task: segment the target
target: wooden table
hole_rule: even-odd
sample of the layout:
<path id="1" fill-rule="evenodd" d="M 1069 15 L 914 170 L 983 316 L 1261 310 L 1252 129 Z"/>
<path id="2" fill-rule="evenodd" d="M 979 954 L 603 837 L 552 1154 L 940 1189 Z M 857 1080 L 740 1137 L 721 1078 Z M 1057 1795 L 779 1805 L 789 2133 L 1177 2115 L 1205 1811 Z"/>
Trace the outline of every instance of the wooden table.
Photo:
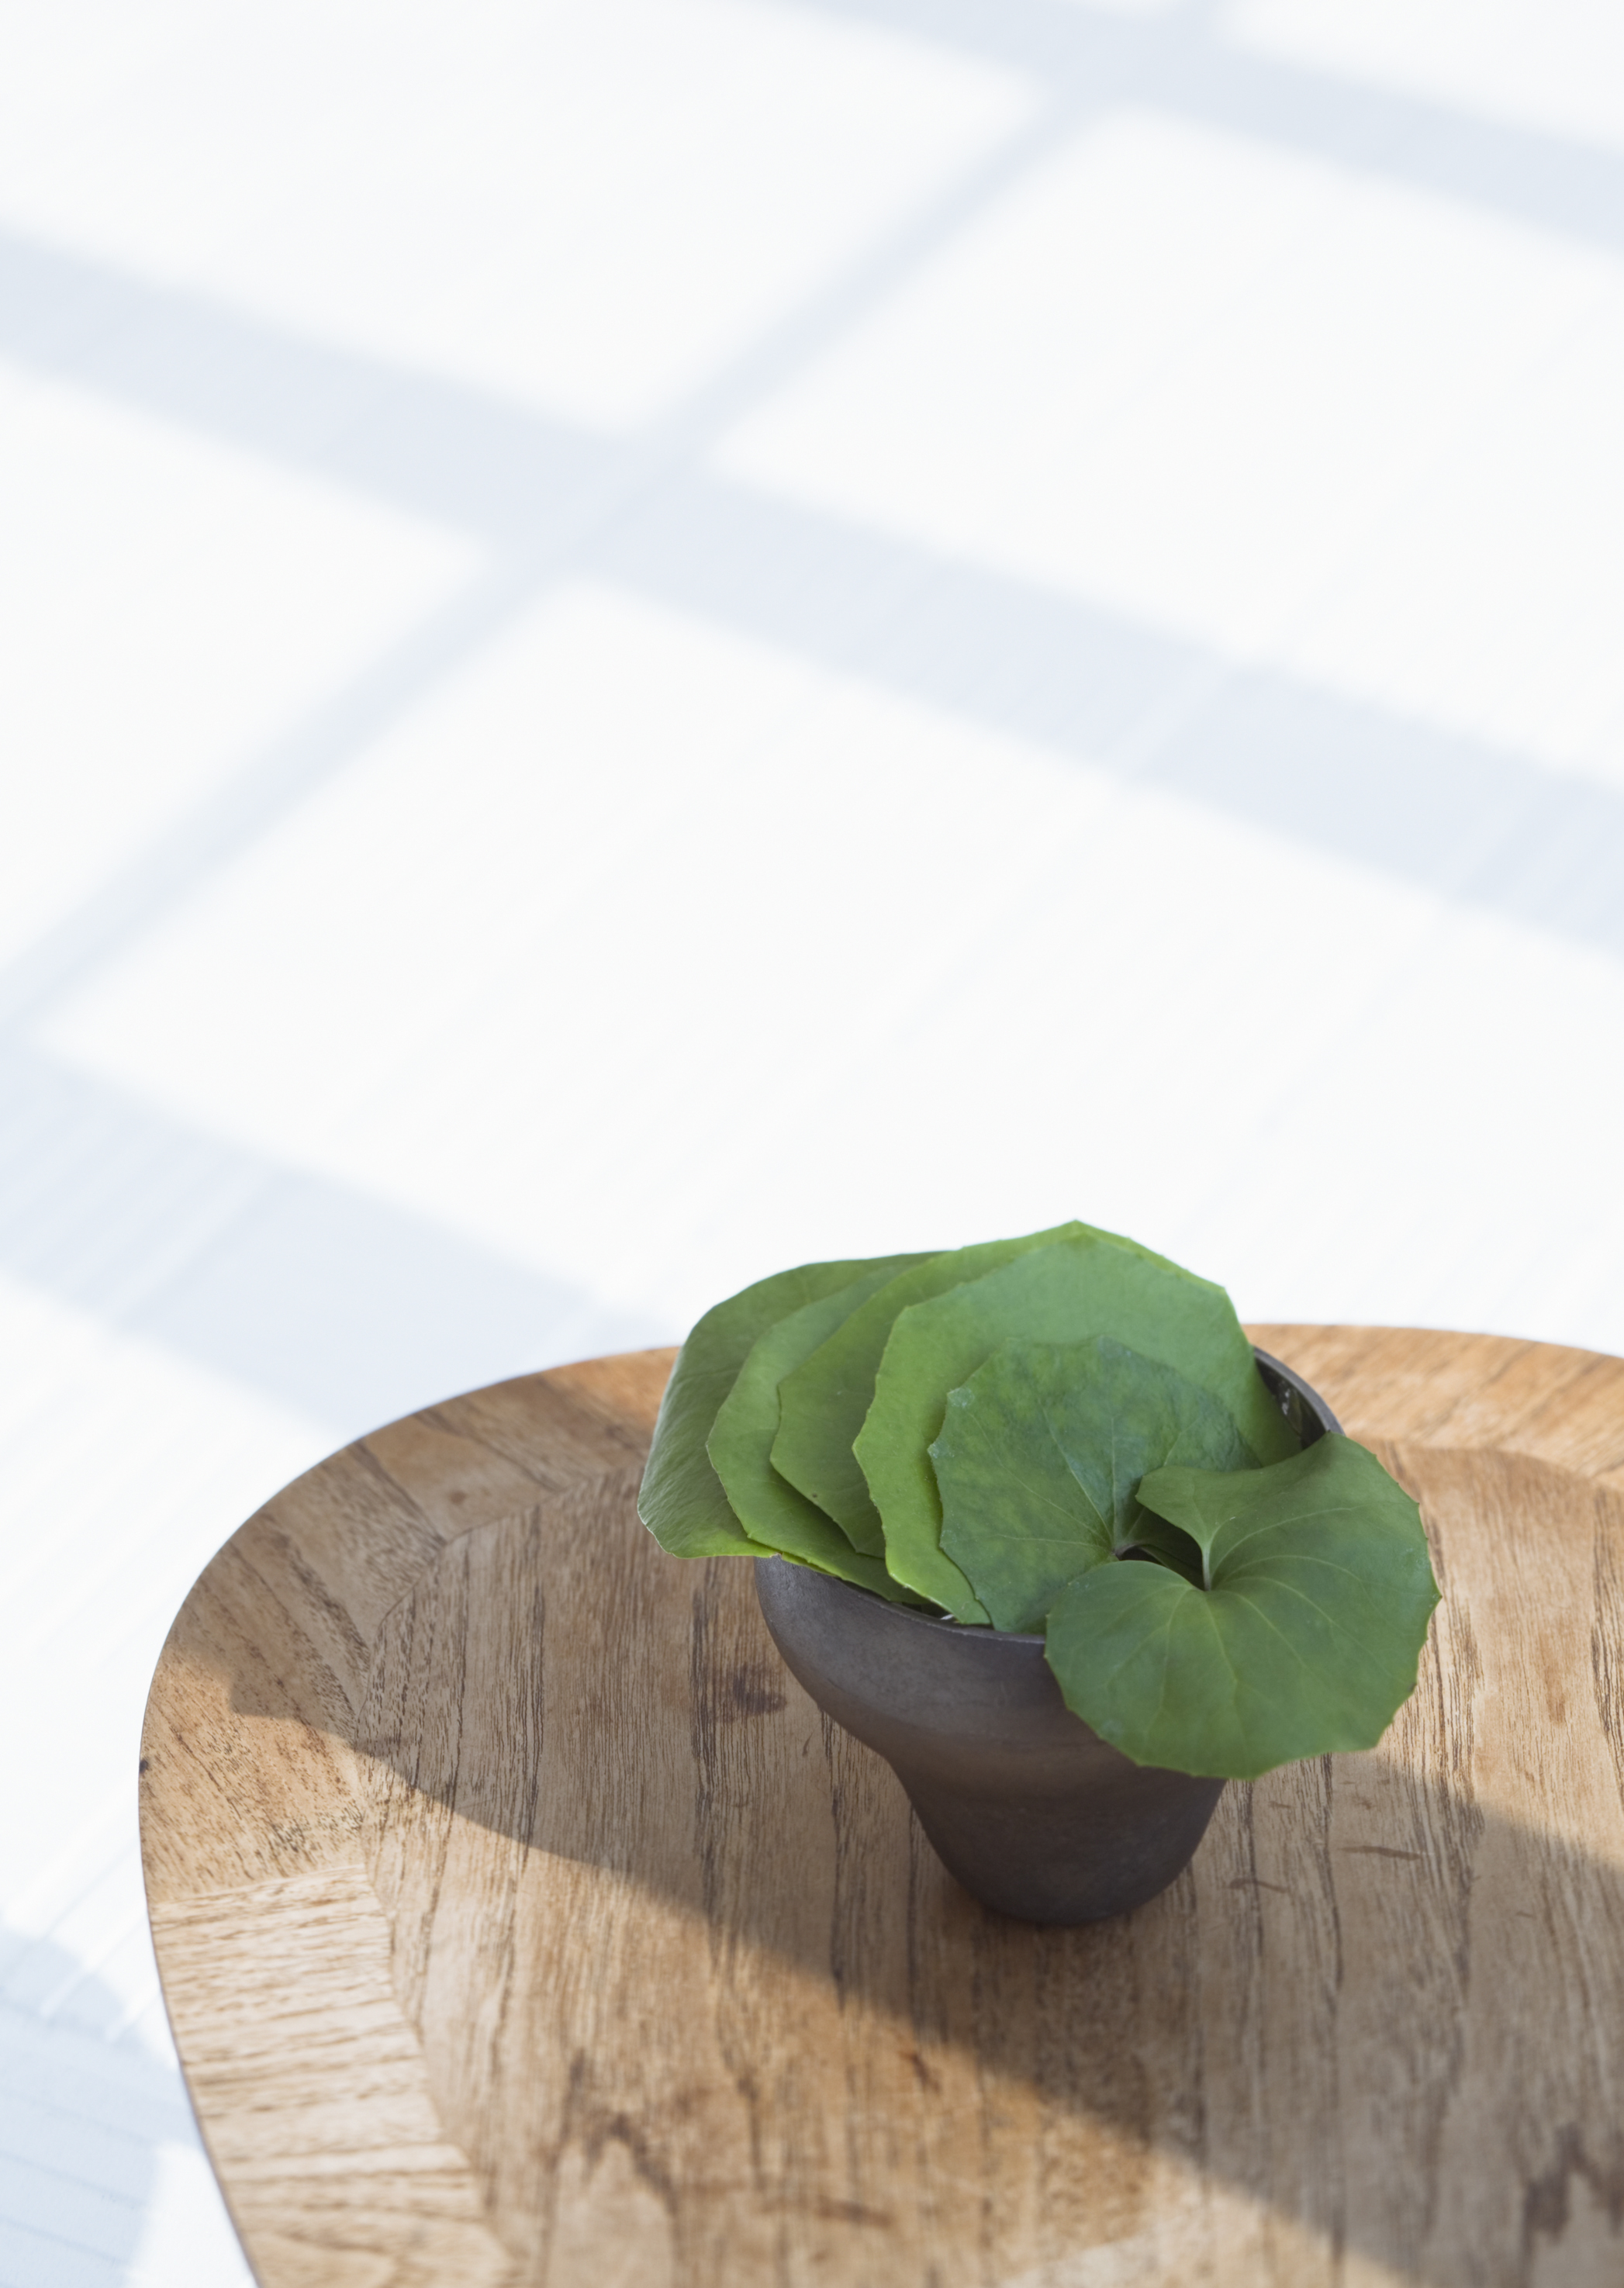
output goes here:
<path id="1" fill-rule="evenodd" d="M 782 1670 L 757 1613 L 749 1566 L 666 1559 L 637 1524 L 632 1498 L 669 1353 L 611 1359 L 502 1385 L 398 1422 L 304 1476 L 233 1537 L 187 1598 L 154 1680 L 142 1757 L 146 1877 L 170 2013 L 209 2149 L 264 2288 L 548 2284 L 552 2288 L 1138 2288 L 1138 2284 L 1607 2284 L 1624 2281 L 1624 1362 L 1542 1346 L 1447 1334 L 1264 1327 L 1256 1339 L 1302 1370 L 1422 1500 L 1444 1594 L 1416 1694 L 1377 1752 L 1309 1763 L 1228 1791 L 1192 1870 L 1158 1902 L 1108 1926 L 1042 1931 L 980 1910 L 939 1869 L 887 1768 L 824 1720 Z"/>

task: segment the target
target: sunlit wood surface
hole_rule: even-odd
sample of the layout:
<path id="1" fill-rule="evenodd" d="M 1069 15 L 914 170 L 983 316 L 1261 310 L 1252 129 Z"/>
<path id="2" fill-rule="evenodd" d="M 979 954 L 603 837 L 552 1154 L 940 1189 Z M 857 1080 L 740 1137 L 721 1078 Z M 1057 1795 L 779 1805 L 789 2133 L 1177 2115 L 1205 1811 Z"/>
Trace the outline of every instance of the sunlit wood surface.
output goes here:
<path id="1" fill-rule="evenodd" d="M 1624 2278 L 1624 1362 L 1567 1349 L 1443 1333 L 1266 1327 L 1256 1339 L 1303 1371 L 1422 1498 L 1444 1594 L 1416 1695 L 1376 1753 L 1307 1764 L 1229 1791 L 1191 1871 L 1159 1902 L 1105 1927 L 1042 1931 L 984 1912 L 934 1863 L 887 1768 L 823 1720 L 777 1662 L 742 1564 L 667 1560 L 638 1525 L 632 1498 L 669 1352 L 614 1358 L 502 1385 L 408 1418 L 334 1456 L 242 1527 L 186 1599 L 154 1677 L 143 1745 L 143 1848 L 157 1947 L 176 2037 L 213 2160 L 263 2288 L 400 2288 L 432 2282 L 582 2288 L 1139 2288 L 1139 2284 L 1596 2284 Z"/>

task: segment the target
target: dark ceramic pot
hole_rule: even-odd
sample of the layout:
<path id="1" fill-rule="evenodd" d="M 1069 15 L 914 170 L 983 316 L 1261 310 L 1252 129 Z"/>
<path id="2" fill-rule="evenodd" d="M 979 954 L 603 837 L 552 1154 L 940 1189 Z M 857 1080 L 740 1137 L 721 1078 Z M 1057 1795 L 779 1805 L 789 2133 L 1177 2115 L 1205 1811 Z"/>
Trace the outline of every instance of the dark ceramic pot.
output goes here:
<path id="1" fill-rule="evenodd" d="M 896 1605 L 810 1569 L 776 1557 L 757 1560 L 754 1571 L 763 1616 L 789 1669 L 820 1707 L 891 1763 L 906 1789 L 928 1839 L 951 1873 L 984 1904 L 1034 1922 L 1074 1925 L 1117 1914 L 1154 1897 L 1186 1866 L 1207 1827 L 1224 1783 L 1134 1764 L 1069 1711 L 1044 1657 L 1044 1638 L 965 1626 Z M 1285 1366 L 1259 1352 L 1258 1372 L 1306 1444 L 1340 1428 L 1323 1401 Z"/>

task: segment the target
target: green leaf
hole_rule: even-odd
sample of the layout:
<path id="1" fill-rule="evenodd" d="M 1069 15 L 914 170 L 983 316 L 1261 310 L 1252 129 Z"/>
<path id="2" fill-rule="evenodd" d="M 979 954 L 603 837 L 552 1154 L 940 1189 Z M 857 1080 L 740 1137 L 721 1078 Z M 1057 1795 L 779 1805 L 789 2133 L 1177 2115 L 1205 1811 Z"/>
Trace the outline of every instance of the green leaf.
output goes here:
<path id="1" fill-rule="evenodd" d="M 963 1385 L 1003 1340 L 1012 1338 L 1065 1344 L 1104 1333 L 1186 1376 L 1225 1405 L 1254 1454 L 1269 1462 L 1295 1450 L 1296 1439 L 1258 1377 L 1253 1352 L 1224 1290 L 1137 1247 L 1099 1235 L 1042 1247 L 935 1299 L 915 1304 L 898 1315 L 883 1354 L 873 1401 L 854 1449 L 883 1524 L 885 1559 L 892 1575 L 966 1622 L 988 1618 L 961 1569 L 940 1548 L 940 1505 L 928 1450 L 942 1426 L 948 1391 Z"/>
<path id="2" fill-rule="evenodd" d="M 866 1259 L 803 1266 L 772 1275 L 716 1306 L 697 1323 L 682 1347 L 663 1397 L 638 1498 L 638 1513 L 662 1546 L 677 1555 L 696 1557 L 719 1553 L 760 1553 L 738 1522 L 706 1452 L 706 1442 L 719 1410 L 757 1339 L 772 1325 L 808 1302 L 852 1283 L 868 1267 Z"/>
<path id="3" fill-rule="evenodd" d="M 1364 1447 L 1329 1434 L 1287 1461 L 1229 1474 L 1169 1466 L 1145 1476 L 1139 1499 L 1191 1536 L 1203 1552 L 1209 1590 L 1192 1585 L 1160 1566 L 1126 1563 L 1097 1566 L 1062 1590 L 1049 1617 L 1047 1657 L 1072 1710 L 1136 1762 L 1212 1776 L 1251 1778 L 1291 1760 L 1374 1746 L 1415 1682 L 1418 1658 L 1438 1595 L 1417 1506 Z"/>
<path id="4" fill-rule="evenodd" d="M 1171 1462 L 1229 1472 L 1257 1463 L 1224 1405 L 1177 1371 L 1104 1336 L 1068 1346 L 1007 1341 L 963 1386 L 949 1392 L 941 1433 L 930 1449 L 942 1505 L 941 1548 L 957 1565 L 999 1630 L 1039 1631 L 1062 1587 L 1075 1576 L 1134 1547 L 1145 1548 L 1199 1580 L 1201 1553 L 1185 1534 L 1145 1511 L 1137 1495 L 1141 1478 Z"/>
<path id="5" fill-rule="evenodd" d="M 1026 1236 L 945 1251 L 925 1258 L 877 1291 L 787 1378 L 780 1390 L 780 1424 L 771 1458 L 780 1474 L 839 1522 L 856 1548 L 879 1557 L 885 1548 L 881 1521 L 852 1448 L 873 1400 L 877 1370 L 889 1335 L 900 1310 L 936 1297 L 1060 1238 L 1089 1236 L 1091 1227 L 1074 1222 Z"/>
<path id="6" fill-rule="evenodd" d="M 753 1541 L 897 1601 L 917 1601 L 890 1577 L 881 1559 L 858 1553 L 836 1524 L 775 1472 L 769 1457 L 780 1418 L 779 1383 L 860 1303 L 918 1257 L 883 1258 L 857 1280 L 792 1312 L 757 1337 L 717 1415 L 707 1442 L 707 1454 L 735 1516 Z"/>

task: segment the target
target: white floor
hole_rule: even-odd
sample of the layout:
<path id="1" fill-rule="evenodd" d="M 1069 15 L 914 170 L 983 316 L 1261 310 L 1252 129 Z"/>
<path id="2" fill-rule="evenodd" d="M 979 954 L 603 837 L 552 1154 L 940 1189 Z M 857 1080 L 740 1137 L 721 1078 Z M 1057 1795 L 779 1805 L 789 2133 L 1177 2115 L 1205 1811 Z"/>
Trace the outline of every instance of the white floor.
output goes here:
<path id="1" fill-rule="evenodd" d="M 246 2277 L 192 2132 L 158 2001 L 136 1865 L 133 1781 L 139 1710 L 166 1623 L 208 1553 L 280 1482 L 351 1434 L 452 1389 L 595 1350 L 674 1338 L 717 1296 L 795 1259 L 963 1241 L 1078 1215 L 1129 1231 L 1225 1281 L 1248 1315 L 1470 1324 L 1624 1351 L 1624 18 L 1614 0 L 16 0 L 0 69 L 0 1679 L 7 1738 L 0 1952 L 2 2288 L 226 2287 Z"/>

